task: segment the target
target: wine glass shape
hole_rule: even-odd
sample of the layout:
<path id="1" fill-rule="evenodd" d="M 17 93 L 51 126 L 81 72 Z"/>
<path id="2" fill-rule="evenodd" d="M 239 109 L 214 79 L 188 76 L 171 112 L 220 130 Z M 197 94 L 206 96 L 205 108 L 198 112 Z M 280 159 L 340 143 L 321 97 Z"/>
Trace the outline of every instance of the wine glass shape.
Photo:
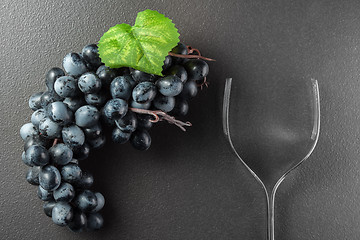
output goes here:
<path id="1" fill-rule="evenodd" d="M 260 184 L 265 192 L 267 203 L 267 240 L 275 240 L 274 223 L 275 205 L 275 195 L 279 186 L 290 172 L 295 169 L 311 155 L 318 141 L 320 129 L 320 102 L 318 84 L 317 80 L 313 79 L 309 81 L 298 81 L 286 82 L 286 84 L 279 84 L 268 91 L 264 91 L 262 96 L 258 96 L 253 99 L 251 97 L 246 98 L 249 102 L 241 102 L 241 96 L 235 94 L 235 98 L 231 98 L 232 78 L 227 78 L 225 86 L 223 106 L 223 130 L 232 150 L 236 156 L 245 166 Z M 238 88 L 233 91 L 239 92 Z"/>

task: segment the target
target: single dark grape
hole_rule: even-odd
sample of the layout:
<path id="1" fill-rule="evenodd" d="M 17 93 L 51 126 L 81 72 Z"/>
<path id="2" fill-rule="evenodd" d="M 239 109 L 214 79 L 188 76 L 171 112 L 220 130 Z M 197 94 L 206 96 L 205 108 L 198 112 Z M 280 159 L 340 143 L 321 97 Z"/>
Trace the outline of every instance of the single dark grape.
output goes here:
<path id="1" fill-rule="evenodd" d="M 180 97 L 187 100 L 192 98 L 196 96 L 198 91 L 197 84 L 196 85 L 195 81 L 187 81 L 184 85 L 182 92 L 179 94 L 179 98 Z"/>
<path id="2" fill-rule="evenodd" d="M 169 55 L 168 54 L 165 58 L 164 62 L 162 67 L 164 71 L 165 70 L 167 69 L 171 66 L 172 62 L 172 57 Z"/>
<path id="3" fill-rule="evenodd" d="M 139 83 L 142 82 L 151 82 L 155 80 L 155 76 L 153 74 L 149 74 L 136 69 L 130 69 L 130 73 L 134 80 Z"/>
<path id="4" fill-rule="evenodd" d="M 100 115 L 100 114 L 96 107 L 90 105 L 86 105 L 81 107 L 75 112 L 75 120 L 76 124 L 80 127 L 90 127 L 98 123 L 98 122 Z"/>
<path id="5" fill-rule="evenodd" d="M 63 128 L 62 133 L 63 142 L 67 145 L 72 149 L 77 148 L 83 145 L 85 141 L 85 136 L 82 130 L 76 125 L 71 125 L 73 126 L 65 127 Z"/>
<path id="6" fill-rule="evenodd" d="M 165 76 L 166 75 L 175 75 L 180 78 L 181 82 L 184 83 L 187 81 L 188 74 L 184 67 L 180 65 L 175 65 L 164 71 Z"/>
<path id="7" fill-rule="evenodd" d="M 37 194 L 39 198 L 43 201 L 48 201 L 53 199 L 53 193 L 50 191 L 46 190 L 40 186 L 38 186 L 38 189 Z"/>
<path id="8" fill-rule="evenodd" d="M 41 99 L 41 106 L 42 108 L 46 108 L 46 106 L 50 103 L 58 101 L 62 101 L 63 99 L 63 98 L 59 96 L 56 92 L 52 90 L 53 91 L 47 91 L 42 94 Z"/>
<path id="9" fill-rule="evenodd" d="M 87 216 L 87 229 L 90 230 L 98 230 L 102 228 L 104 223 L 103 217 L 98 213 L 92 213 Z"/>
<path id="10" fill-rule="evenodd" d="M 183 89 L 183 85 L 181 80 L 178 76 L 174 75 L 170 75 L 159 79 L 156 83 L 156 85 L 160 93 L 165 96 L 172 97 L 173 97 L 180 94 Z"/>
<path id="11" fill-rule="evenodd" d="M 73 113 L 68 107 L 65 103 L 58 101 L 59 102 L 54 102 L 49 104 L 46 111 L 47 115 L 53 121 L 61 125 L 61 126 L 66 125 L 72 122 L 74 119 Z"/>
<path id="12" fill-rule="evenodd" d="M 95 74 L 91 72 L 87 72 L 87 73 L 82 74 L 78 80 L 78 86 L 81 91 L 86 94 L 90 93 L 94 93 L 98 92 L 101 88 L 102 84 L 100 78 Z"/>
<path id="13" fill-rule="evenodd" d="M 63 101 L 69 108 L 71 110 L 74 112 L 76 112 L 76 110 L 78 110 L 81 106 L 86 105 L 85 99 L 82 97 L 75 97 L 73 98 L 65 98 Z"/>
<path id="14" fill-rule="evenodd" d="M 59 143 L 53 146 L 49 149 L 49 153 L 53 162 L 54 163 L 60 165 L 65 165 L 69 163 L 72 160 L 73 156 L 73 151 L 66 145 L 62 143 Z"/>
<path id="15" fill-rule="evenodd" d="M 132 92 L 132 96 L 133 100 L 139 103 L 146 103 L 151 101 L 155 98 L 157 91 L 157 89 L 155 85 L 151 82 L 141 82 L 134 88 Z"/>
<path id="16" fill-rule="evenodd" d="M 126 115 L 117 121 L 118 125 L 118 128 L 124 132 L 133 132 L 136 130 L 137 124 L 137 119 L 135 113 L 131 112 L 133 111 L 128 111 Z"/>
<path id="17" fill-rule="evenodd" d="M 102 82 L 102 86 L 109 87 L 112 81 L 117 75 L 118 74 L 116 69 L 112 69 L 104 65 L 102 65 L 97 69 L 96 74 L 101 80 Z"/>
<path id="18" fill-rule="evenodd" d="M 61 182 L 61 176 L 59 170 L 55 167 L 51 165 L 47 165 L 42 168 L 39 174 L 39 183 L 42 188 L 48 191 L 52 191 L 56 189 L 60 186 Z"/>
<path id="19" fill-rule="evenodd" d="M 58 202 L 62 201 L 65 202 L 70 202 L 75 196 L 75 190 L 74 188 L 71 184 L 64 182 L 55 190 L 54 189 L 53 195 L 54 199 Z"/>
<path id="20" fill-rule="evenodd" d="M 63 60 L 63 67 L 68 74 L 72 76 L 77 77 L 84 73 L 88 71 L 87 66 L 86 68 L 86 63 L 82 57 L 77 53 L 70 53 L 66 55 Z"/>
<path id="21" fill-rule="evenodd" d="M 102 135 L 102 127 L 100 123 L 96 124 L 88 128 L 83 128 L 83 131 L 86 137 L 86 139 L 93 139 L 98 137 Z"/>
<path id="22" fill-rule="evenodd" d="M 27 172 L 26 177 L 27 182 L 33 185 L 39 185 L 39 175 L 41 168 L 40 166 L 33 166 L 35 167 L 30 167 Z"/>
<path id="23" fill-rule="evenodd" d="M 124 144 L 125 143 L 129 140 L 131 136 L 131 132 L 125 132 L 121 130 L 117 127 L 116 126 L 112 132 L 112 141 L 116 143 Z"/>
<path id="24" fill-rule="evenodd" d="M 49 217 L 53 216 L 52 215 L 52 210 L 56 203 L 55 201 L 51 200 L 52 201 L 45 202 L 43 205 L 43 209 L 45 214 Z"/>
<path id="25" fill-rule="evenodd" d="M 86 228 L 87 224 L 87 219 L 86 214 L 80 211 L 81 210 L 76 210 L 75 212 L 74 210 L 74 215 L 72 221 L 68 223 L 68 227 L 71 231 L 76 232 L 80 232 L 84 230 Z"/>
<path id="26" fill-rule="evenodd" d="M 47 116 L 47 115 L 46 111 L 42 108 L 40 109 L 39 109 L 33 112 L 32 116 L 31 117 L 31 123 L 37 128 L 38 128 L 41 121 L 44 121 Z"/>
<path id="27" fill-rule="evenodd" d="M 63 202 L 60 202 L 56 203 L 52 210 L 52 219 L 54 223 L 60 226 L 66 226 L 68 223 L 72 221 L 74 213 L 73 214 L 73 209 L 69 203 Z"/>
<path id="28" fill-rule="evenodd" d="M 189 107 L 188 102 L 184 99 L 180 98 L 176 98 L 175 100 L 175 104 L 174 108 L 170 113 L 170 115 L 183 116 L 184 116 L 188 113 Z"/>
<path id="29" fill-rule="evenodd" d="M 75 206 L 79 209 L 84 212 L 89 212 L 96 208 L 97 204 L 97 198 L 95 194 L 91 191 L 89 190 L 85 190 L 75 196 L 74 202 Z"/>
<path id="30" fill-rule="evenodd" d="M 96 44 L 89 44 L 82 49 L 82 56 L 85 61 L 89 63 L 94 68 L 98 68 L 102 63 L 100 57 L 99 58 L 98 48 Z"/>
<path id="31" fill-rule="evenodd" d="M 191 59 L 185 62 L 184 65 L 184 66 L 188 74 L 188 79 L 191 80 L 195 80 L 193 81 L 199 80 L 207 76 L 209 71 L 209 67 L 207 63 L 204 61 L 200 59 Z"/>
<path id="32" fill-rule="evenodd" d="M 33 110 L 35 111 L 36 110 L 41 108 L 41 97 L 43 93 L 44 92 L 40 92 L 33 94 L 29 99 L 29 107 Z"/>
<path id="33" fill-rule="evenodd" d="M 34 166 L 43 166 L 49 163 L 50 159 L 49 153 L 45 147 L 38 145 L 32 145 L 27 149 L 25 153 L 26 161 L 27 162 L 31 163 Z"/>
<path id="34" fill-rule="evenodd" d="M 63 98 L 70 97 L 74 97 L 78 96 L 79 92 L 77 84 L 77 80 L 75 79 L 71 76 L 64 76 L 59 78 L 55 81 L 54 88 L 55 92 L 61 97 Z"/>
<path id="35" fill-rule="evenodd" d="M 175 105 L 175 99 L 174 97 L 170 97 L 161 95 L 159 95 L 154 99 L 153 104 L 155 107 L 156 108 L 164 112 L 168 112 L 172 111 Z"/>
<path id="36" fill-rule="evenodd" d="M 129 75 L 125 75 L 123 76 L 119 76 L 115 78 L 114 79 L 111 83 L 110 88 L 111 96 L 114 98 L 120 98 L 126 100 L 128 100 L 129 99 L 131 95 L 134 82 L 133 78 Z"/>
<path id="37" fill-rule="evenodd" d="M 83 160 L 87 159 L 90 153 L 90 146 L 86 143 L 83 144 L 83 145 L 77 148 L 74 148 L 73 151 L 73 157 L 81 161 L 82 160 Z"/>
<path id="38" fill-rule="evenodd" d="M 98 108 L 104 106 L 107 101 L 109 98 L 109 94 L 106 93 L 108 92 L 101 91 L 100 92 L 94 93 L 85 94 L 85 100 L 87 104 L 94 106 Z"/>
<path id="39" fill-rule="evenodd" d="M 188 50 L 185 44 L 184 44 L 180 42 L 179 42 L 177 46 L 174 47 L 171 51 L 172 53 L 184 55 L 188 54 Z M 172 63 L 175 64 L 179 64 L 183 62 L 185 60 L 182 58 L 176 57 L 172 57 Z"/>
<path id="40" fill-rule="evenodd" d="M 104 107 L 104 113 L 107 118 L 116 120 L 122 118 L 127 113 L 128 109 L 128 105 L 126 101 L 122 99 L 116 98 L 114 99 L 112 99 L 107 102 Z"/>
<path id="41" fill-rule="evenodd" d="M 97 206 L 90 212 L 97 212 L 99 211 L 104 207 L 105 203 L 105 199 L 103 195 L 99 192 L 95 192 L 95 195 L 97 199 Z"/>
<path id="42" fill-rule="evenodd" d="M 61 77 L 65 75 L 65 72 L 61 69 L 57 67 L 53 67 L 55 68 L 52 68 L 47 72 L 45 80 L 46 82 L 47 89 L 51 91 L 54 90 L 54 84 L 57 78 Z"/>
<path id="43" fill-rule="evenodd" d="M 39 131 L 43 137 L 50 139 L 60 138 L 62 129 L 62 127 L 60 124 L 53 121 L 48 117 L 47 117 L 39 123 Z"/>
<path id="44" fill-rule="evenodd" d="M 73 163 L 69 163 L 69 164 L 62 166 L 61 171 L 61 175 L 63 180 L 70 183 L 74 184 L 80 180 L 82 176 L 82 171 L 78 165 Z"/>
<path id="45" fill-rule="evenodd" d="M 39 134 L 37 129 L 35 125 L 31 123 L 25 123 L 20 129 L 20 135 L 23 140 L 25 140 L 31 137 L 36 136 Z"/>
<path id="46" fill-rule="evenodd" d="M 149 148 L 151 144 L 151 139 L 150 135 L 147 130 L 141 129 L 141 130 L 139 129 L 132 133 L 130 140 L 130 141 L 133 147 L 136 149 L 144 151 L 148 149 L 150 149 Z"/>
<path id="47" fill-rule="evenodd" d="M 84 170 L 83 172 L 82 170 L 82 174 L 81 179 L 74 183 L 74 185 L 79 189 L 87 189 L 91 188 L 94 182 L 94 180 L 93 175 L 89 172 Z"/>

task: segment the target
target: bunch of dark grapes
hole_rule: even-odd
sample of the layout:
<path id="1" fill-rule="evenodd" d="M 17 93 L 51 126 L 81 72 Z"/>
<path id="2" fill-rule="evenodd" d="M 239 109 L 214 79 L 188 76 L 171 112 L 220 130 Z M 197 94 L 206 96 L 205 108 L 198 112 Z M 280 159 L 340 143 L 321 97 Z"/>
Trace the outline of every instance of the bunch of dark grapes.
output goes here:
<path id="1" fill-rule="evenodd" d="M 181 128 L 190 124 L 181 122 L 170 116 L 185 116 L 188 111 L 188 100 L 197 95 L 199 83 L 204 83 L 209 70 L 207 63 L 200 59 L 187 59 L 168 55 L 164 61 L 163 70 L 164 77 L 149 74 L 135 69 L 125 68 L 112 69 L 103 65 L 99 57 L 97 45 L 91 44 L 84 47 L 81 53 L 68 53 L 63 60 L 63 70 L 55 67 L 49 70 L 46 75 L 47 91 L 36 93 L 29 98 L 29 106 L 34 111 L 31 117 L 31 122 L 23 125 L 20 130 L 20 135 L 25 142 L 22 160 L 29 167 L 26 178 L 29 183 L 38 186 L 38 197 L 45 202 L 43 206 L 45 214 L 51 218 L 56 225 L 66 226 L 73 231 L 78 232 L 84 230 L 97 230 L 103 226 L 103 218 L 98 212 L 103 208 L 105 201 L 101 193 L 90 190 L 94 181 L 93 176 L 87 171 L 80 168 L 79 162 L 88 158 L 91 149 L 96 149 L 104 146 L 106 139 L 103 132 L 103 128 L 112 127 L 112 141 L 121 144 L 130 141 L 133 147 L 140 150 L 147 150 L 151 144 L 151 138 L 148 131 L 156 120 L 166 120 L 177 125 Z M 187 55 L 189 48 L 180 42 L 171 52 L 175 54 Z"/>

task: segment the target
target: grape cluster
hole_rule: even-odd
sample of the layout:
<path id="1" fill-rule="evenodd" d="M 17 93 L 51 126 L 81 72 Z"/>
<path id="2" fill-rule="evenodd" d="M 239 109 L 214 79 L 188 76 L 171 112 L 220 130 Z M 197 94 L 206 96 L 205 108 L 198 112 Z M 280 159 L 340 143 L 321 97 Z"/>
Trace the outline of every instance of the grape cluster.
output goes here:
<path id="1" fill-rule="evenodd" d="M 129 141 L 133 147 L 139 150 L 147 150 L 151 144 L 151 138 L 148 131 L 154 122 L 154 113 L 162 113 L 166 120 L 176 119 L 169 116 L 185 116 L 188 111 L 188 100 L 196 96 L 199 82 L 203 82 L 208 73 L 209 68 L 206 62 L 200 59 L 187 59 L 168 55 L 165 59 L 163 67 L 163 77 L 150 74 L 126 67 L 114 69 L 103 65 L 98 53 L 97 45 L 91 44 L 84 47 L 81 53 L 68 53 L 63 60 L 63 70 L 56 67 L 49 70 L 46 75 L 46 82 L 47 90 L 32 95 L 29 100 L 29 107 L 34 111 L 31 117 L 31 122 L 23 125 L 20 130 L 20 134 L 25 143 L 22 159 L 29 168 L 25 178 L 30 184 L 38 186 L 38 197 L 45 202 L 43 208 L 46 215 L 52 218 L 54 223 L 61 226 L 66 226 L 71 230 L 77 232 L 84 230 L 97 230 L 103 226 L 103 218 L 98 212 L 104 207 L 105 199 L 101 193 L 90 190 L 94 181 L 93 176 L 88 171 L 80 169 L 79 162 L 88 158 L 91 149 L 96 149 L 105 145 L 104 127 L 112 127 L 112 141 L 121 144 Z M 187 55 L 189 48 L 180 42 L 171 53 Z"/>

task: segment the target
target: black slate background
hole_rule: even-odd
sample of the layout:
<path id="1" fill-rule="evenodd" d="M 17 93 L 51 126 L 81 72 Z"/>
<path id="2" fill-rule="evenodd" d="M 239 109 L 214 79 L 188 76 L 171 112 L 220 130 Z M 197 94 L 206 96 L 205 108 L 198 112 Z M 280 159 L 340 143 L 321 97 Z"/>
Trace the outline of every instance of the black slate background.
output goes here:
<path id="1" fill-rule="evenodd" d="M 130 239 L 265 239 L 265 197 L 260 186 L 230 152 L 222 133 L 221 116 L 222 95 L 225 77 L 231 76 L 242 91 L 265 88 L 281 79 L 308 79 L 312 77 L 319 80 L 322 105 L 322 128 L 318 146 L 309 160 L 287 178 L 279 190 L 276 208 L 276 239 L 308 240 L 313 239 L 360 239 L 360 188 L 359 137 L 360 97 L 359 70 L 360 48 L 360 2 L 328 0 L 298 1 L 291 0 L 205 1 L 126 1 L 94 0 L 84 1 L 56 0 L 38 1 L 3 0 L 0 4 L 0 84 L 1 88 L 0 135 L 0 239 Z M 81 50 L 84 45 L 97 41 L 108 28 L 118 23 L 133 23 L 137 12 L 148 8 L 154 9 L 173 19 L 181 35 L 181 41 L 201 49 L 203 54 L 218 60 L 210 65 L 210 87 L 200 93 L 190 104 L 190 112 L 186 119 L 194 123 L 187 133 L 163 122 L 150 131 L 154 141 L 149 152 L 139 152 L 126 145 L 117 146 L 111 143 L 101 150 L 92 153 L 91 158 L 81 164 L 95 174 L 95 188 L 106 196 L 106 206 L 103 211 L 106 227 L 100 232 L 76 234 L 55 225 L 42 213 L 42 204 L 36 195 L 36 189 L 25 181 L 26 168 L 21 161 L 22 141 L 19 136 L 19 128 L 30 119 L 31 111 L 26 104 L 30 95 L 44 89 L 44 75 L 52 66 L 61 66 L 62 57 L 68 52 Z"/>

